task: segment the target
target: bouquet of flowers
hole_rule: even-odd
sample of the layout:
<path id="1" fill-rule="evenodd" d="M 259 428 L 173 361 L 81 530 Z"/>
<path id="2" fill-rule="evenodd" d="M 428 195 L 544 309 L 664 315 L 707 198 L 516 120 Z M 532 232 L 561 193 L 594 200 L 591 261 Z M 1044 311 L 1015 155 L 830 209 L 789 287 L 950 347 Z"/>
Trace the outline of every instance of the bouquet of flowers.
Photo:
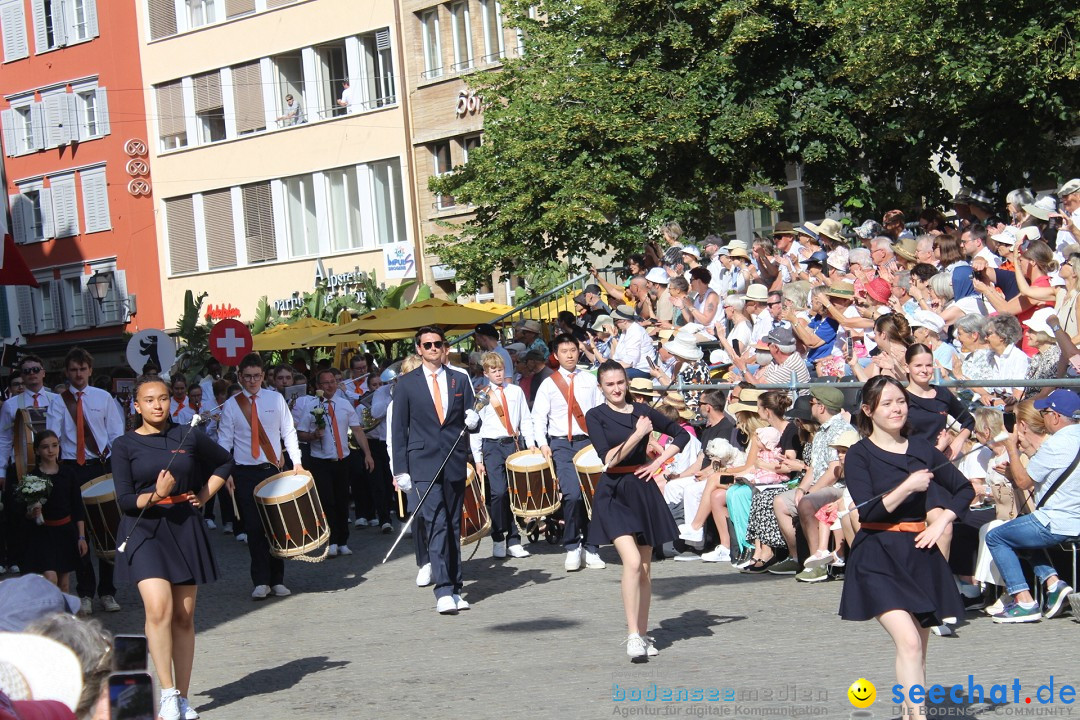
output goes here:
<path id="1" fill-rule="evenodd" d="M 52 487 L 52 482 L 49 478 L 26 474 L 16 488 L 16 494 L 26 505 L 31 512 L 35 507 L 39 507 L 45 503 L 51 493 Z M 44 523 L 43 517 L 39 515 L 35 521 L 40 525 Z"/>
<path id="2" fill-rule="evenodd" d="M 311 414 L 314 416 L 317 428 L 322 429 L 326 429 L 326 417 L 325 419 L 326 411 L 321 403 L 311 410 Z"/>

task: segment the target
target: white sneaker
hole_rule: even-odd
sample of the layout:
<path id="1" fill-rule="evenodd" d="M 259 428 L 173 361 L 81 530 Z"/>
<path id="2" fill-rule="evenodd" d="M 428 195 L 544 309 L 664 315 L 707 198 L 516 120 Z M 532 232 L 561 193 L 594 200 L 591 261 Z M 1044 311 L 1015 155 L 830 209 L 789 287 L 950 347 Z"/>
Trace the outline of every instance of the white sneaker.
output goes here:
<path id="1" fill-rule="evenodd" d="M 353 554 L 353 551 L 346 545 L 338 545 L 338 551 L 339 555 L 344 556 L 348 556 Z"/>
<path id="2" fill-rule="evenodd" d="M 825 550 L 820 550 L 808 558 L 804 563 L 804 568 L 815 568 L 824 565 L 832 564 L 835 559 L 834 555 L 831 551 Z"/>
<path id="3" fill-rule="evenodd" d="M 566 571 L 576 571 L 581 569 L 583 564 L 584 556 L 583 548 L 579 547 L 568 551 L 564 561 L 564 567 Z"/>
<path id="4" fill-rule="evenodd" d="M 120 612 L 121 607 L 112 595 L 104 595 L 100 597 L 100 601 L 103 607 L 106 612 Z"/>
<path id="5" fill-rule="evenodd" d="M 436 609 L 439 614 L 448 615 L 456 615 L 458 612 L 458 608 L 452 596 L 444 596 L 438 598 L 437 601 Z"/>
<path id="6" fill-rule="evenodd" d="M 291 595 L 291 591 L 287 587 L 282 584 L 276 584 L 271 587 L 272 592 L 276 596 L 282 597 Z"/>
<path id="7" fill-rule="evenodd" d="M 335 557 L 338 555 L 339 549 L 336 544 L 330 544 L 328 550 L 328 557 Z"/>
<path id="8" fill-rule="evenodd" d="M 393 527 L 391 523 L 387 522 L 381 525 L 381 530 L 382 534 L 389 534 L 393 532 Z"/>
<path id="9" fill-rule="evenodd" d="M 647 661 L 648 653 L 647 643 L 644 638 L 637 634 L 630 634 L 626 640 L 627 650 L 627 654 L 631 659 L 632 662 L 642 662 Z"/>
<path id="10" fill-rule="evenodd" d="M 691 543 L 704 543 L 704 533 L 703 528 L 695 529 L 689 524 L 683 524 L 678 527 L 680 532 L 679 537 L 684 540 Z"/>
<path id="11" fill-rule="evenodd" d="M 985 613 L 992 616 L 1003 612 L 1006 604 L 1005 595 L 1002 595 L 992 604 L 983 609 Z"/>
<path id="12" fill-rule="evenodd" d="M 367 522 L 365 518 L 359 518 L 359 517 L 354 520 L 354 527 L 360 528 L 367 527 Z"/>
<path id="13" fill-rule="evenodd" d="M 8 567 L 8 573 L 15 575 L 21 574 L 21 569 L 17 564 L 13 564 Z"/>
<path id="14" fill-rule="evenodd" d="M 7 570 L 6 566 L 0 565 L 0 575 L 6 574 Z"/>
<path id="15" fill-rule="evenodd" d="M 519 542 L 515 544 L 511 545 L 506 549 L 509 555 L 514 558 L 526 558 L 531 556 L 531 553 L 525 550 Z"/>
<path id="16" fill-rule="evenodd" d="M 167 690 L 161 690 L 158 720 L 181 720 L 181 700 L 179 691 L 175 688 Z"/>
<path id="17" fill-rule="evenodd" d="M 646 636 L 643 638 L 646 642 L 647 654 L 648 657 L 653 657 L 658 656 L 659 652 L 654 643 L 655 639 L 651 636 Z"/>
<path id="18" fill-rule="evenodd" d="M 956 634 L 946 623 L 941 625 L 932 627 L 931 630 L 933 634 L 938 636 L 945 637 L 952 636 Z"/>
<path id="19" fill-rule="evenodd" d="M 371 527 L 380 527 L 380 524 L 377 518 L 372 518 L 368 520 L 368 526 Z"/>
<path id="20" fill-rule="evenodd" d="M 236 540 L 239 542 L 247 543 L 248 537 L 246 533 L 241 532 L 235 536 Z"/>
<path id="21" fill-rule="evenodd" d="M 719 544 L 712 552 L 704 553 L 700 557 L 703 562 L 723 562 L 730 561 L 731 558 L 729 549 Z"/>
<path id="22" fill-rule="evenodd" d="M 468 610 L 471 608 L 470 604 L 459 595 L 456 594 L 452 596 L 455 603 L 455 605 L 458 611 Z"/>
<path id="23" fill-rule="evenodd" d="M 431 585 L 432 581 L 432 573 L 431 564 L 427 563 L 420 568 L 416 577 L 416 585 L 419 587 L 425 587 Z"/>
<path id="24" fill-rule="evenodd" d="M 267 598 L 270 594 L 271 590 L 268 585 L 257 585 L 254 589 L 251 595 L 253 600 L 262 600 Z"/>
<path id="25" fill-rule="evenodd" d="M 190 705 L 187 698 L 181 697 L 180 703 L 183 720 L 199 720 L 200 716 L 198 712 Z"/>
<path id="26" fill-rule="evenodd" d="M 606 564 L 600 557 L 598 553 L 586 551 L 585 556 L 585 563 L 587 568 L 592 569 L 602 569 L 606 568 Z"/>
<path id="27" fill-rule="evenodd" d="M 89 616 L 93 614 L 93 603 L 91 598 L 87 597 L 82 597 L 80 600 L 80 607 L 79 616 Z"/>
<path id="28" fill-rule="evenodd" d="M 677 554 L 672 560 L 683 562 L 691 562 L 701 560 L 702 558 L 701 556 L 695 553 L 688 551 Z"/>
<path id="29" fill-rule="evenodd" d="M 212 530 L 216 529 L 217 526 L 213 519 L 207 518 L 205 522 L 207 529 Z M 183 701 L 186 702 L 186 700 Z"/>
<path id="30" fill-rule="evenodd" d="M 222 525 L 222 529 L 224 534 L 233 534 L 234 532 L 233 523 L 227 522 Z"/>

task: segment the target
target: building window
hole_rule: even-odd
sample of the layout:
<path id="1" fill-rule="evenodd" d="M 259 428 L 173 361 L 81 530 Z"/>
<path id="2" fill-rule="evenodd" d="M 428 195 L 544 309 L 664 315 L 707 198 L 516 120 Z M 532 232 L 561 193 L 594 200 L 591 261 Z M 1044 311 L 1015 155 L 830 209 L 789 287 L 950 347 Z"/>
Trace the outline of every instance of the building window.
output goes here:
<path id="1" fill-rule="evenodd" d="M 186 0 L 188 15 L 189 28 L 193 29 L 217 22 L 218 18 L 218 0 Z"/>
<path id="2" fill-rule="evenodd" d="M 98 35 L 96 7 L 96 0 L 31 0 L 35 34 L 36 50 L 38 54 L 79 42 L 88 40 Z"/>
<path id="3" fill-rule="evenodd" d="M 43 136 L 40 120 L 43 113 L 40 103 L 34 103 L 27 106 L 14 108 L 16 141 L 19 154 L 25 154 L 44 147 Z"/>
<path id="4" fill-rule="evenodd" d="M 199 271 L 192 196 L 172 199 L 165 200 L 167 236 L 170 262 L 170 271 L 174 275 Z"/>
<path id="5" fill-rule="evenodd" d="M 303 65 L 301 53 L 297 51 L 272 57 L 271 62 L 276 83 L 276 98 L 277 106 L 281 112 L 278 122 L 279 126 L 288 126 L 302 122 L 307 110 L 304 83 Z M 299 120 L 295 122 L 289 114 L 290 110 L 286 98 L 291 95 L 294 99 L 294 103 L 299 107 Z"/>
<path id="6" fill-rule="evenodd" d="M 247 255 L 247 260 L 250 264 L 277 260 L 276 239 L 271 189 L 269 181 L 241 187 Z"/>
<path id="7" fill-rule="evenodd" d="M 469 162 L 471 152 L 482 145 L 482 135 L 474 135 L 472 136 L 468 136 L 462 139 L 463 157 L 464 165 Z"/>
<path id="8" fill-rule="evenodd" d="M 350 167 L 323 172 L 326 187 L 332 250 L 338 251 L 359 248 L 363 245 L 362 218 L 357 171 L 355 167 Z"/>
<path id="9" fill-rule="evenodd" d="M 78 235 L 80 231 L 76 195 L 76 183 L 74 174 L 68 174 L 61 176 L 54 176 L 49 178 L 53 220 L 55 233 L 55 237 L 59 239 Z"/>
<path id="10" fill-rule="evenodd" d="M 318 225 L 312 175 L 303 175 L 282 179 L 282 185 L 284 190 L 286 218 L 291 257 L 303 257 L 318 254 Z"/>
<path id="11" fill-rule="evenodd" d="M 51 273 L 47 278 L 38 277 L 39 288 L 31 289 L 34 323 L 37 334 L 62 331 L 60 284 L 53 279 Z"/>
<path id="12" fill-rule="evenodd" d="M 485 54 L 483 60 L 487 62 L 500 62 L 505 55 L 503 33 L 501 4 L 496 0 L 481 0 Z"/>
<path id="13" fill-rule="evenodd" d="M 346 60 L 346 48 L 344 41 L 314 47 L 317 60 L 318 74 L 318 84 L 320 95 L 319 119 L 340 116 L 356 110 L 360 99 L 358 94 L 359 90 L 351 87 L 344 88 L 349 81 Z"/>
<path id="14" fill-rule="evenodd" d="M 160 149 L 164 151 L 185 147 L 188 143 L 186 117 L 183 96 L 183 89 L 181 80 L 176 80 L 156 87 L 156 93 L 159 133 Z"/>
<path id="15" fill-rule="evenodd" d="M 429 146 L 432 154 L 433 162 L 433 175 L 438 176 L 446 174 L 451 172 L 453 168 L 451 157 L 451 147 L 449 141 L 442 141 Z M 455 200 L 452 196 L 442 195 L 436 195 L 435 209 L 440 210 L 455 206 Z"/>
<path id="16" fill-rule="evenodd" d="M 372 202 L 378 244 L 406 241 L 404 204 L 402 186 L 400 164 L 396 160 L 372 163 L 370 167 L 372 180 Z"/>
<path id="17" fill-rule="evenodd" d="M 91 327 L 95 322 L 94 303 L 96 302 L 85 289 L 84 276 L 80 275 L 62 278 L 62 301 L 64 312 L 65 328 L 69 330 Z"/>
<path id="18" fill-rule="evenodd" d="M 235 66 L 231 69 L 234 103 L 236 110 L 236 128 L 238 136 L 266 130 L 266 114 L 264 104 L 263 83 L 260 63 L 256 61 L 247 64 Z"/>
<path id="19" fill-rule="evenodd" d="M 470 69 L 473 65 L 472 60 L 472 40 L 469 8 L 467 2 L 456 2 L 450 8 L 452 23 L 452 28 L 454 55 L 454 64 L 451 70 L 458 71 Z"/>
<path id="20" fill-rule="evenodd" d="M 106 231 L 111 229 L 111 220 L 105 166 L 80 171 L 80 175 L 85 223 L 85 233 L 90 233 Z"/>
<path id="21" fill-rule="evenodd" d="M 0 29 L 2 33 L 4 56 L 4 62 L 9 62 L 28 57 L 29 53 L 26 26 L 24 0 L 1 0 L 0 5 Z"/>
<path id="22" fill-rule="evenodd" d="M 438 12 L 437 7 L 421 13 L 422 38 L 424 53 L 425 70 L 422 76 L 424 78 L 431 78 L 440 77 L 443 72 L 443 63 L 442 59 Z"/>
<path id="23" fill-rule="evenodd" d="M 25 243 L 40 242 L 53 236 L 51 209 L 51 199 L 48 191 L 36 183 L 34 187 L 21 187 L 19 193 L 11 197 L 13 217 L 18 212 L 19 220 L 12 219 L 15 226 L 15 239 Z"/>
<path id="24" fill-rule="evenodd" d="M 390 32 L 388 28 L 361 37 L 361 60 L 363 74 L 360 83 L 362 87 L 358 88 L 365 95 L 365 109 L 369 109 L 396 104 L 396 88 L 390 39 Z"/>
<path id="25" fill-rule="evenodd" d="M 177 21 L 175 0 L 148 0 L 148 22 L 151 40 L 152 40 L 177 34 Z"/>
<path id="26" fill-rule="evenodd" d="M 192 77 L 194 92 L 195 112 L 201 145 L 220 141 L 226 139 L 226 131 L 224 113 L 224 106 L 221 88 L 221 76 L 219 70 Z"/>

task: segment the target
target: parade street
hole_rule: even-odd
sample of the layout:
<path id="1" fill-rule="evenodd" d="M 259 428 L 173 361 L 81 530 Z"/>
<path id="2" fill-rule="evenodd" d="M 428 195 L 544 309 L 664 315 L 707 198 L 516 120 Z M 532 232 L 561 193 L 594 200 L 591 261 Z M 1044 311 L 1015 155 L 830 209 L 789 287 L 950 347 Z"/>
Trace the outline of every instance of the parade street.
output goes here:
<path id="1" fill-rule="evenodd" d="M 836 616 L 842 582 L 799 584 L 790 577 L 741 575 L 728 564 L 665 561 L 654 565 L 651 631 L 661 654 L 646 664 L 631 665 L 624 650 L 625 622 L 618 598 L 620 569 L 612 547 L 601 549 L 608 568 L 565 573 L 561 549 L 543 542 L 525 546 L 535 554 L 527 559 L 491 560 L 489 539 L 465 566 L 465 596 L 473 608 L 456 616 L 436 615 L 431 588 L 417 589 L 411 541 L 406 539 L 386 565 L 379 564 L 395 536 L 354 529 L 349 543 L 356 554 L 317 563 L 287 562 L 286 581 L 293 596 L 251 601 L 246 547 L 217 530 L 210 533 L 225 579 L 200 589 L 192 701 L 206 719 L 409 718 L 589 718 L 650 716 L 687 717 L 896 717 L 892 697 L 894 647 L 877 622 L 847 623 Z M 1075 652 L 1080 626 L 1067 617 L 1025 625 L 994 625 L 986 615 L 971 613 L 952 638 L 931 637 L 928 683 L 980 685 L 987 694 L 995 684 L 1008 686 L 1008 705 L 944 703 L 943 716 L 1065 716 L 1080 710 L 1058 700 L 1062 685 L 1080 685 Z M 141 633 L 142 609 L 134 589 L 124 588 L 118 598 L 124 609 L 116 614 L 95 613 L 114 633 Z M 857 716 L 846 691 L 860 676 L 877 685 L 877 702 Z M 1040 705 L 1035 692 L 1053 676 L 1055 703 Z M 630 700 L 675 694 L 683 688 L 703 701 Z M 1014 703 L 1014 681 L 1023 687 Z"/>

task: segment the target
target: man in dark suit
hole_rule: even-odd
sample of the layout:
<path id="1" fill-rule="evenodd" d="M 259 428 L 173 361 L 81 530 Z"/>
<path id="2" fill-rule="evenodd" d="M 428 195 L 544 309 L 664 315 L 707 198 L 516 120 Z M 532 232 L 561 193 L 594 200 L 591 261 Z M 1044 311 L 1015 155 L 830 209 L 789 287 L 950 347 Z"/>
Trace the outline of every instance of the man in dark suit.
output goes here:
<path id="1" fill-rule="evenodd" d="M 438 613 L 453 614 L 470 607 L 461 597 L 462 581 L 460 546 L 460 530 L 469 443 L 460 441 L 466 428 L 474 432 L 479 426 L 479 416 L 473 408 L 474 399 L 473 388 L 467 376 L 444 365 L 445 336 L 441 328 L 428 326 L 419 329 L 415 336 L 416 351 L 423 361 L 420 367 L 399 377 L 395 385 L 392 423 L 395 482 L 398 488 L 407 491 L 415 484 L 420 497 L 435 483 L 419 511 L 426 527 L 429 557 Z M 438 471 L 445 457 L 445 465 Z"/>

